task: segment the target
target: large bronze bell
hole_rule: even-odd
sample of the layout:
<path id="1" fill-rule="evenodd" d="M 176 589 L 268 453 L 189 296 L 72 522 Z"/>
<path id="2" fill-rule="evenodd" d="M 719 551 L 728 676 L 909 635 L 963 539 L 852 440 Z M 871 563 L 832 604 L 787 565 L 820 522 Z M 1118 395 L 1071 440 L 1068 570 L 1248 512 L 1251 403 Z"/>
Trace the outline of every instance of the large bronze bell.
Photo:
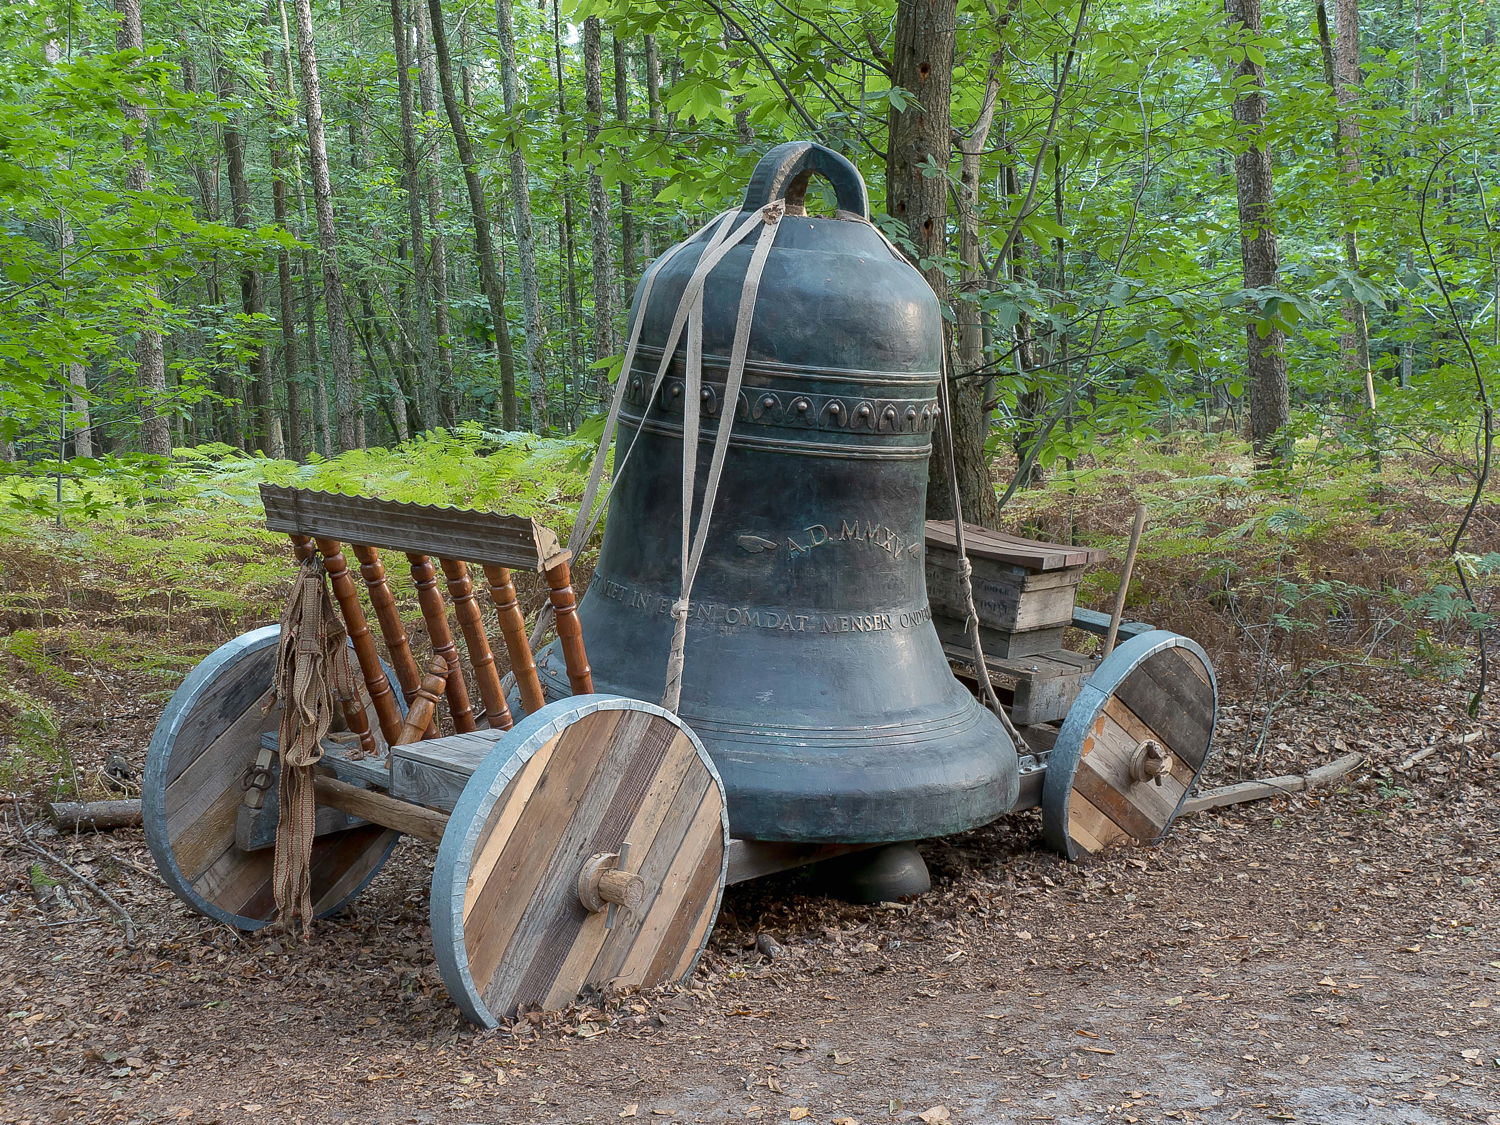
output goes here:
<path id="1" fill-rule="evenodd" d="M 680 714 L 704 741 L 726 785 L 732 833 L 743 838 L 790 841 L 903 841 L 955 832 L 990 821 L 1012 808 L 1019 780 L 1016 750 L 999 722 L 951 674 L 930 618 L 923 566 L 924 506 L 944 336 L 938 303 L 926 281 L 870 226 L 866 188 L 853 164 L 822 146 L 797 142 L 772 149 L 756 166 L 741 217 L 783 197 L 787 205 L 759 283 L 742 394 L 724 402 L 725 372 L 751 246 L 740 243 L 710 273 L 704 294 L 702 415 L 697 447 L 704 464 L 723 410 L 736 411 L 735 424 L 689 615 Z M 709 237 L 702 232 L 662 260 L 644 307 L 639 289 L 631 318 L 644 318 L 616 439 L 616 460 L 640 436 L 613 489 L 601 555 L 580 609 L 597 689 L 654 701 L 661 697 L 679 587 L 684 391 L 682 349 L 654 401 L 647 401 L 682 293 Z M 832 218 L 806 216 L 802 198 L 814 173 L 832 183 L 839 212 Z M 555 646 L 538 659 L 549 695 L 567 695 L 567 675 Z"/>

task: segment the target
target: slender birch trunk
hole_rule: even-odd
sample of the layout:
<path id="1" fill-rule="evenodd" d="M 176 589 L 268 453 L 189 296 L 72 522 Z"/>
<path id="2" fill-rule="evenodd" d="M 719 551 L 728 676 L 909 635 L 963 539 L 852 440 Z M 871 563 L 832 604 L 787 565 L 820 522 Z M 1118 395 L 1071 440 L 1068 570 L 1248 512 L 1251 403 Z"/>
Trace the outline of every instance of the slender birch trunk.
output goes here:
<path id="1" fill-rule="evenodd" d="M 451 427 L 457 422 L 449 297 L 446 241 L 442 225 L 444 206 L 441 172 L 442 148 L 436 138 L 424 135 L 437 119 L 439 98 L 431 51 L 430 18 L 423 0 L 414 0 L 412 6 L 415 28 L 415 56 L 418 78 L 418 91 L 424 126 L 423 146 L 427 154 L 423 174 L 426 216 L 430 238 L 426 273 L 432 285 L 433 319 L 436 341 L 438 412 L 444 425 Z"/>
<path id="2" fill-rule="evenodd" d="M 339 262 L 319 76 L 310 0 L 296 0 L 295 7 L 304 114 L 307 123 L 309 159 L 322 272 L 329 355 L 333 373 L 337 427 L 336 441 L 339 452 L 359 447 L 359 412 L 356 400 L 355 364 L 351 353 L 345 290 Z"/>
<path id="3" fill-rule="evenodd" d="M 137 372 L 143 394 L 140 409 L 142 450 L 153 455 L 170 456 L 172 451 L 170 421 L 161 408 L 167 393 L 164 347 L 161 331 L 151 323 L 141 327 L 136 350 Z M 125 187 L 128 192 L 143 193 L 149 188 L 150 176 L 140 146 L 147 121 L 147 112 L 143 106 L 122 97 L 121 110 L 129 123 L 121 145 L 130 159 L 125 172 Z M 116 9 L 120 16 L 115 40 L 119 51 L 144 50 L 140 0 L 116 0 Z M 142 281 L 142 305 L 154 302 L 158 295 L 154 281 Z"/>
<path id="4" fill-rule="evenodd" d="M 511 192 L 511 205 L 525 321 L 524 353 L 528 376 L 529 397 L 533 425 L 545 431 L 546 409 L 546 386 L 549 353 L 546 323 L 540 295 L 528 165 L 522 142 L 522 129 L 518 115 L 518 64 L 510 0 L 496 0 L 495 8 L 497 25 L 503 106 L 510 129 L 507 157 Z"/>
<path id="5" fill-rule="evenodd" d="M 476 254 L 478 258 L 482 285 L 490 312 L 500 370 L 500 401 L 502 425 L 508 430 L 517 429 L 518 421 L 515 381 L 502 284 L 498 273 L 488 205 L 474 150 L 463 115 L 453 77 L 453 70 L 440 0 L 428 0 L 431 39 L 439 84 L 469 199 Z"/>
<path id="6" fill-rule="evenodd" d="M 585 141 L 589 156 L 587 183 L 588 214 L 591 237 L 591 284 L 593 304 L 592 327 L 592 359 L 595 363 L 616 353 L 614 322 L 613 236 L 608 198 L 599 169 L 598 142 L 604 109 L 602 74 L 602 30 L 598 17 L 589 17 L 583 24 L 583 54 L 585 73 Z M 608 402 L 610 385 L 607 370 L 595 369 L 594 392 L 599 402 Z"/>
<path id="7" fill-rule="evenodd" d="M 618 291 L 622 305 L 629 301 L 629 286 L 633 284 L 637 271 L 637 241 L 632 184 L 628 177 L 622 177 L 618 186 L 620 213 L 621 275 Z M 613 63 L 613 93 L 616 123 L 623 129 L 629 125 L 629 73 L 627 52 L 617 33 L 611 33 Z"/>

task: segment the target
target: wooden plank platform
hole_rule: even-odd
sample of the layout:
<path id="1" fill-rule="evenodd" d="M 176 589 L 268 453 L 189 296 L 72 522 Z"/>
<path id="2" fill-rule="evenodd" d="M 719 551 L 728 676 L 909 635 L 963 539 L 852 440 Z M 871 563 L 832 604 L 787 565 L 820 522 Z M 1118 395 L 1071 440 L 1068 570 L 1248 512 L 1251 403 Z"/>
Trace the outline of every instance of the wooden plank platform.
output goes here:
<path id="1" fill-rule="evenodd" d="M 1103 550 L 1031 540 L 965 522 L 965 535 L 967 552 L 971 558 L 989 559 L 1036 571 L 1048 571 L 1090 565 L 1105 560 L 1109 555 Z M 933 520 L 926 523 L 926 540 L 929 546 L 937 545 L 956 551 L 956 539 L 952 522 Z"/>
<path id="2" fill-rule="evenodd" d="M 391 796 L 445 812 L 451 812 L 469 779 L 493 750 L 505 732 L 491 730 L 479 730 L 451 736 L 393 747 L 389 786 Z"/>

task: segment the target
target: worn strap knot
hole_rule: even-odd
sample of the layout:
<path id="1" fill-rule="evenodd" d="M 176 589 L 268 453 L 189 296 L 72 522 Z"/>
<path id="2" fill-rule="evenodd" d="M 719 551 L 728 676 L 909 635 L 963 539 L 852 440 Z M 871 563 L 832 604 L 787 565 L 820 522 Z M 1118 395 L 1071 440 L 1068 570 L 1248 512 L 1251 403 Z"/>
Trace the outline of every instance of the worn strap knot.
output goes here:
<path id="1" fill-rule="evenodd" d="M 688 618 L 690 611 L 690 601 L 685 598 L 674 601 L 670 612 L 673 619 L 679 621 L 684 621 Z"/>

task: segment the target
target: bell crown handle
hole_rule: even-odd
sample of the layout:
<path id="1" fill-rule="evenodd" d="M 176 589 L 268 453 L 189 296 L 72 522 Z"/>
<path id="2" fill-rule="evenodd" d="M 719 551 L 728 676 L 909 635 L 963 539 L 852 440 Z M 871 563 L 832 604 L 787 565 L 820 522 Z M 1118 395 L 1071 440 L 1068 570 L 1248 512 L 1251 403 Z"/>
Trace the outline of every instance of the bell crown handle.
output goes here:
<path id="1" fill-rule="evenodd" d="M 781 144 L 769 150 L 758 163 L 747 186 L 743 210 L 756 210 L 779 198 L 785 197 L 788 215 L 805 215 L 805 193 L 811 177 L 816 174 L 826 179 L 834 189 L 839 211 L 865 220 L 869 220 L 869 204 L 866 186 L 858 170 L 849 160 L 830 149 L 814 142 L 800 141 Z"/>

